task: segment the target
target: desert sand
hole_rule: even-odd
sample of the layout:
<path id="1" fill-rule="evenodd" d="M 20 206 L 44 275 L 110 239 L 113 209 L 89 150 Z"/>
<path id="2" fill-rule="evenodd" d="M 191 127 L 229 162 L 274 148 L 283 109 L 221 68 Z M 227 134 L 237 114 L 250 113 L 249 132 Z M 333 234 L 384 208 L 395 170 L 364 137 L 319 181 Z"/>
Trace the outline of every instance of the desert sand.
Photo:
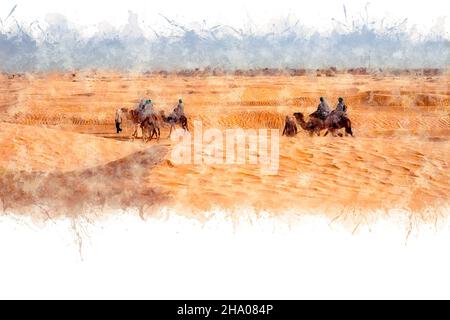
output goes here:
<path id="1" fill-rule="evenodd" d="M 127 74 L 87 72 L 72 74 L 48 74 L 0 75 L 0 195 L 4 212 L 41 212 L 46 216 L 79 215 L 91 210 L 100 214 L 107 209 L 138 208 L 143 215 L 156 213 L 161 207 L 170 207 L 183 214 L 198 216 L 209 210 L 251 208 L 276 214 L 287 210 L 315 212 L 335 215 L 340 212 L 363 212 L 377 210 L 404 209 L 417 214 L 450 206 L 450 76 L 445 72 L 440 75 L 355 75 L 344 73 L 327 76 L 314 73 L 300 76 L 196 76 Z M 114 112 L 119 107 L 133 108 L 141 97 L 151 97 L 156 109 L 170 112 L 180 96 L 184 99 L 186 112 L 191 128 L 194 120 L 201 120 L 204 128 L 283 129 L 285 115 L 300 111 L 307 115 L 315 110 L 320 96 L 325 96 L 333 106 L 340 95 L 345 98 L 355 137 L 310 136 L 302 130 L 294 137 L 280 137 L 280 157 L 278 174 L 262 175 L 257 165 L 249 164 L 232 165 L 176 164 L 169 157 L 174 142 L 167 138 L 168 128 L 163 128 L 160 142 L 143 143 L 141 139 L 130 141 L 131 125 L 125 126 L 124 132 L 116 135 L 114 125 Z"/>

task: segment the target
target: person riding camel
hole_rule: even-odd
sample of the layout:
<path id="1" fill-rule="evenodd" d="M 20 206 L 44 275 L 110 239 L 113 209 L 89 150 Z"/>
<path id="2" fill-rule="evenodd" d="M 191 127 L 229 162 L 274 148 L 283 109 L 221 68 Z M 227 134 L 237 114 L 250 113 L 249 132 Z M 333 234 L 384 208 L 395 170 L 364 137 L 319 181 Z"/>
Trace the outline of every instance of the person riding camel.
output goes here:
<path id="1" fill-rule="evenodd" d="M 183 115 L 184 115 L 184 104 L 182 100 L 183 99 L 179 99 L 177 105 L 173 111 L 173 112 L 177 117 L 178 118 Z"/>
<path id="2" fill-rule="evenodd" d="M 141 112 L 145 107 L 146 100 L 143 97 L 139 102 L 139 103 L 135 110 L 138 112 Z"/>
<path id="3" fill-rule="evenodd" d="M 344 102 L 342 97 L 339 97 L 338 100 L 338 104 L 336 106 L 335 111 L 337 111 L 346 112 L 347 108 L 347 107 Z"/>
<path id="4" fill-rule="evenodd" d="M 151 99 L 142 99 L 139 104 L 136 111 L 137 111 L 141 120 L 145 119 L 145 117 L 153 113 L 154 113 L 153 104 Z"/>
<path id="5" fill-rule="evenodd" d="M 152 111 L 153 109 L 153 104 L 151 99 L 143 99 L 145 98 L 141 99 L 137 107 L 136 106 L 136 111 L 144 113 L 146 111 Z"/>
<path id="6" fill-rule="evenodd" d="M 329 113 L 329 117 L 332 122 L 339 122 L 339 120 L 343 118 L 347 118 L 346 112 L 347 110 L 347 106 L 346 106 L 342 97 L 339 97 L 338 100 L 338 104 L 337 102 L 336 108 Z"/>
<path id="7" fill-rule="evenodd" d="M 151 112 L 149 113 L 153 112 L 153 104 L 151 99 L 148 99 L 147 101 L 146 99 L 143 107 L 143 111 L 144 113 Z"/>
<path id="8" fill-rule="evenodd" d="M 312 114 L 320 119 L 325 120 L 330 113 L 330 108 L 324 97 L 320 97 L 320 102 L 315 113 Z"/>

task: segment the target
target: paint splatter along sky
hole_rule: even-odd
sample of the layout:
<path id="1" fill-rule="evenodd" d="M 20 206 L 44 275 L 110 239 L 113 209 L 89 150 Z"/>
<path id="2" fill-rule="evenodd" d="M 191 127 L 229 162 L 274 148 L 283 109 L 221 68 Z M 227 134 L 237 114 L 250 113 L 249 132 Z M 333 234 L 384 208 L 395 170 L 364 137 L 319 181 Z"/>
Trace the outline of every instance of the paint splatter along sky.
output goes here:
<path id="1" fill-rule="evenodd" d="M 360 67 L 379 68 L 415 68 L 428 67 L 447 68 L 450 63 L 450 44 L 448 19 L 445 15 L 446 1 L 411 1 L 406 5 L 402 2 L 377 1 L 372 3 L 357 1 L 316 1 L 312 4 L 284 0 L 275 2 L 235 1 L 212 3 L 205 1 L 184 2 L 171 0 L 156 4 L 146 1 L 123 1 L 113 5 L 105 1 L 81 1 L 73 2 L 43 1 L 8 1 L 0 3 L 0 70 L 5 71 L 32 71 L 69 70 L 89 68 L 114 69 L 125 71 L 170 70 L 201 68 L 245 69 L 254 68 L 320 68 L 332 66 L 340 68 Z"/>

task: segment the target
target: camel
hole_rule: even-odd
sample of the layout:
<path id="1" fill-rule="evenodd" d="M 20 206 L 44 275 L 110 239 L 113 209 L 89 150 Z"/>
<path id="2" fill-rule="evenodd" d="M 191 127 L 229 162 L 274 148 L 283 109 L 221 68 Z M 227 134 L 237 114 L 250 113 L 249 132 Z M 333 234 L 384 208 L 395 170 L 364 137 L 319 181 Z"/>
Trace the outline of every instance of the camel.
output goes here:
<path id="1" fill-rule="evenodd" d="M 134 127 L 134 130 L 131 136 L 132 141 L 133 140 L 138 137 L 138 129 L 141 128 L 143 139 L 145 139 L 144 134 L 151 132 L 150 137 L 150 141 L 155 135 L 159 141 L 159 133 L 160 129 L 159 120 L 156 114 L 144 115 L 138 111 L 133 109 L 129 110 L 128 108 L 121 108 L 122 113 L 125 115 L 126 120 L 131 121 Z M 148 131 L 144 133 L 145 129 Z"/>
<path id="2" fill-rule="evenodd" d="M 325 125 L 327 130 L 324 135 L 325 137 L 330 131 L 333 136 L 336 136 L 336 131 L 337 131 L 342 128 L 346 129 L 345 130 L 345 136 L 351 135 L 353 138 L 353 133 L 350 120 L 346 114 L 345 112 L 336 111 L 332 111 L 325 121 Z M 338 133 L 338 135 L 342 137 L 342 133 Z"/>
<path id="3" fill-rule="evenodd" d="M 293 114 L 295 118 L 297 123 L 299 124 L 302 129 L 308 131 L 312 136 L 315 132 L 318 135 L 320 135 L 321 126 L 321 122 L 318 122 L 321 120 L 314 118 L 311 119 L 307 122 L 305 122 L 303 114 L 299 112 L 297 112 Z"/>
<path id="4" fill-rule="evenodd" d="M 141 125 L 142 120 L 141 117 L 140 113 L 136 110 L 130 110 L 127 108 L 121 108 L 122 113 L 125 115 L 125 119 L 132 122 L 133 126 L 134 126 L 134 130 L 131 136 L 132 138 L 133 139 L 137 137 L 138 133 L 138 129 Z"/>
<path id="5" fill-rule="evenodd" d="M 131 136 L 133 140 L 138 136 L 138 128 L 142 128 L 143 138 L 145 140 L 149 139 L 151 140 L 155 135 L 158 141 L 159 140 L 160 134 L 160 127 L 161 121 L 169 124 L 170 126 L 169 139 L 172 131 L 174 129 L 176 124 L 180 124 L 185 131 L 189 131 L 188 126 L 187 120 L 186 116 L 182 115 L 178 116 L 173 111 L 167 118 L 165 115 L 163 109 L 158 116 L 154 112 L 149 115 L 144 115 L 136 110 L 130 110 L 126 108 L 120 108 L 128 121 L 131 121 L 134 127 L 134 130 Z"/>
<path id="6" fill-rule="evenodd" d="M 285 135 L 289 137 L 292 137 L 296 135 L 298 131 L 297 126 L 294 119 L 292 117 L 288 116 L 286 116 L 285 123 L 285 127 L 284 127 L 282 135 Z"/>
<path id="7" fill-rule="evenodd" d="M 185 131 L 189 131 L 188 126 L 187 119 L 185 115 L 178 115 L 173 112 L 167 117 L 165 115 L 163 109 L 160 113 L 162 120 L 170 125 L 170 131 L 168 137 L 169 138 L 170 138 L 172 130 L 174 129 L 176 124 L 180 124 L 180 125 Z"/>
<path id="8" fill-rule="evenodd" d="M 342 128 L 345 128 L 345 133 L 346 137 L 349 133 L 352 137 L 353 135 L 350 119 L 344 114 L 332 113 L 324 120 L 317 118 L 312 115 L 310 115 L 308 122 L 305 122 L 303 113 L 297 112 L 293 114 L 297 122 L 302 128 L 310 133 L 310 135 L 316 133 L 319 137 L 322 130 L 327 130 L 324 136 L 326 136 L 330 131 L 333 136 L 336 136 L 336 131 Z M 342 136 L 339 132 L 337 135 Z"/>
<path id="9" fill-rule="evenodd" d="M 150 114 L 152 115 L 149 115 L 142 121 L 140 125 L 142 130 L 143 141 L 146 142 L 150 140 L 152 140 L 153 136 L 156 136 L 156 140 L 159 141 L 160 135 L 160 127 L 159 122 L 160 122 L 158 118 L 155 114 Z"/>

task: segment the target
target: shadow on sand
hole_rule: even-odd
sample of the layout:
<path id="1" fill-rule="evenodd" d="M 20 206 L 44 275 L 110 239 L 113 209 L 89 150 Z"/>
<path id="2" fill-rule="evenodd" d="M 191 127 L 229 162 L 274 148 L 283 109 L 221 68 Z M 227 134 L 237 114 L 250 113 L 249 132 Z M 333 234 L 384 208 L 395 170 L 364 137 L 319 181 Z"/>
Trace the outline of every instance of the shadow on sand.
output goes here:
<path id="1" fill-rule="evenodd" d="M 66 172 L 8 172 L 0 173 L 0 198 L 2 202 L 4 211 L 12 209 L 16 210 L 33 208 L 38 209 L 50 217 L 59 215 L 72 216 L 80 215 L 89 210 L 102 208 L 119 209 L 136 208 L 141 210 L 146 206 L 150 206 L 167 199 L 167 196 L 156 190 L 146 178 L 150 170 L 164 159 L 168 151 L 168 147 L 157 145 L 103 165 L 91 168 Z"/>

